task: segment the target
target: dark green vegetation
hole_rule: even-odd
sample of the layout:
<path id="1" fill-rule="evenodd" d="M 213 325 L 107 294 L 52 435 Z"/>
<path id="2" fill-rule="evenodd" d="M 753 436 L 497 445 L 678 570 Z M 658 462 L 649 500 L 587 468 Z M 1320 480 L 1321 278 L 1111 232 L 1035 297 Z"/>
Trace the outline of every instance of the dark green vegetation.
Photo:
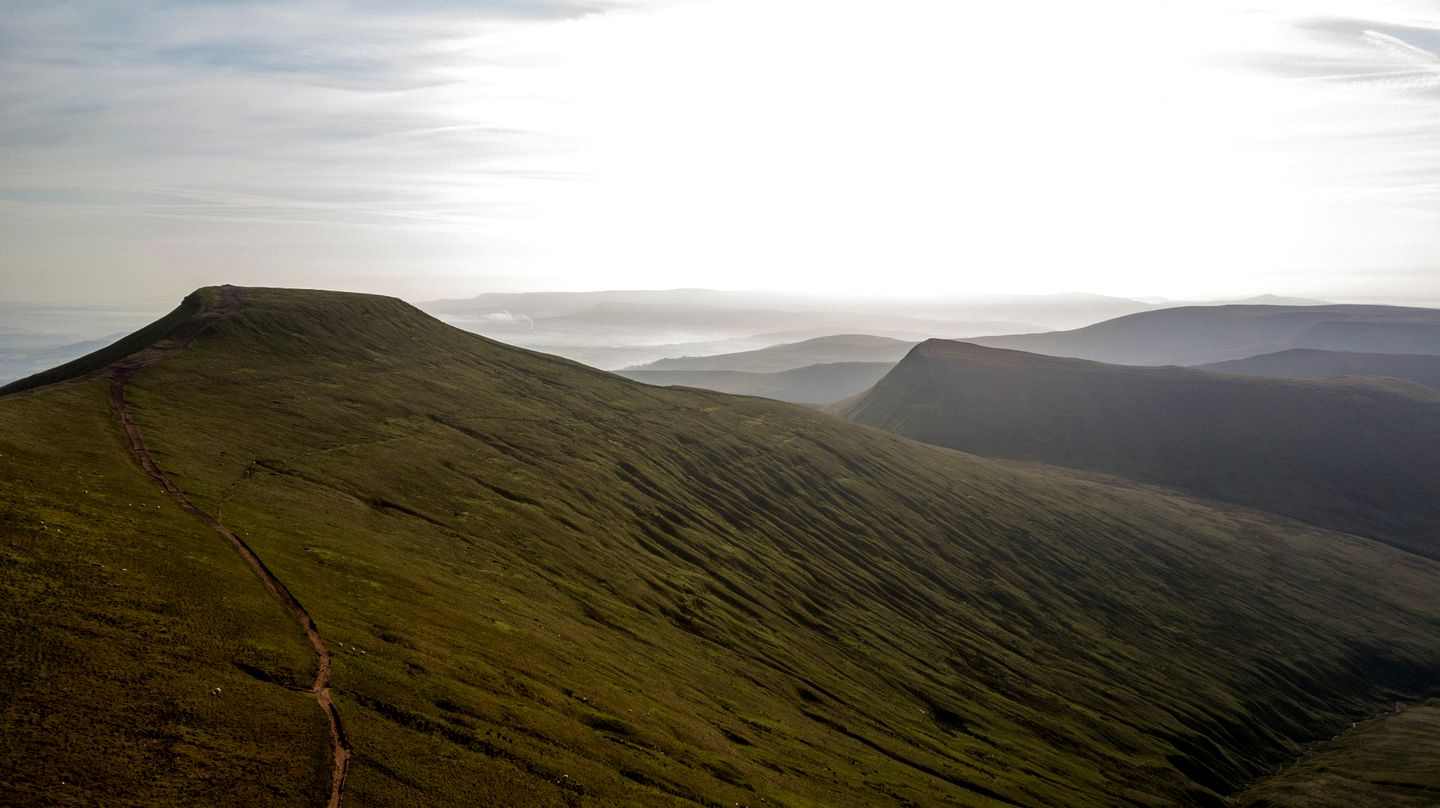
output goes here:
<path id="1" fill-rule="evenodd" d="M 1440 554 L 1440 394 L 1408 383 L 1379 380 L 1308 381 L 1240 376 L 1173 367 L 1156 368 L 1109 365 L 936 340 L 921 344 L 873 389 L 838 407 L 844 417 L 922 441 L 991 457 L 1033 461 L 1103 472 L 1272 511 L 1326 527 L 1375 538 L 1433 558 Z"/>
<path id="2" fill-rule="evenodd" d="M 1242 794 L 1239 803 L 1246 808 L 1428 808 L 1440 803 L 1440 704 L 1405 706 L 1397 712 L 1360 724 L 1334 740 L 1316 745 L 1306 756 L 1277 775 L 1259 781 Z"/>
<path id="3" fill-rule="evenodd" d="M 106 384 L 101 380 L 0 403 L 0 631 L 5 650 L 0 665 L 0 800 L 8 805 L 68 804 L 233 805 L 314 805 L 329 787 L 329 750 L 325 727 L 309 695 L 288 689 L 310 681 L 314 660 L 304 636 L 227 546 L 210 530 L 183 513 L 134 463 L 109 408 Z"/>
<path id="4" fill-rule="evenodd" d="M 1404 380 L 1434 389 L 1440 389 L 1440 355 L 1391 354 L 1296 349 L 1201 366 L 1201 369 L 1238 374 L 1290 378 L 1382 377 Z"/>
<path id="5" fill-rule="evenodd" d="M 801 404 L 826 405 L 853 396 L 872 386 L 894 366 L 888 362 L 844 362 L 814 365 L 772 373 L 752 373 L 736 371 L 619 371 L 618 375 L 652 385 L 693 387 L 734 394 L 750 395 Z"/>
<path id="6" fill-rule="evenodd" d="M 776 345 L 757 350 L 709 356 L 662 359 L 633 369 L 649 371 L 737 371 L 751 373 L 774 373 L 819 364 L 846 363 L 895 363 L 917 343 L 884 337 L 853 334 L 821 337 L 800 342 Z"/>
<path id="7" fill-rule="evenodd" d="M 331 687 L 354 748 L 346 804 L 1148 805 L 1205 804 L 1392 701 L 1440 683 L 1440 564 L 1376 543 L 1150 490 L 1013 467 L 911 442 L 787 404 L 651 386 L 460 333 L 391 298 L 242 289 L 238 314 L 214 320 L 216 290 L 204 290 L 168 327 L 189 334 L 197 317 L 210 322 L 184 350 L 136 373 L 125 391 L 153 457 L 194 502 L 246 539 L 305 606 L 337 656 Z M 325 723 L 310 697 L 286 688 L 311 676 L 305 638 L 218 535 L 178 511 L 127 454 L 98 380 L 0 402 L 0 569 L 7 644 L 0 768 L 16 801 L 282 804 L 326 795 Z M 85 772 L 86 793 L 55 784 Z"/>
<path id="8" fill-rule="evenodd" d="M 966 339 L 974 344 L 1058 356 L 1132 365 L 1196 365 L 1297 348 L 1379 353 L 1440 354 L 1440 309 L 1361 305 L 1289 306 L 1256 305 L 1180 307 L 1133 314 L 1071 331 Z"/>

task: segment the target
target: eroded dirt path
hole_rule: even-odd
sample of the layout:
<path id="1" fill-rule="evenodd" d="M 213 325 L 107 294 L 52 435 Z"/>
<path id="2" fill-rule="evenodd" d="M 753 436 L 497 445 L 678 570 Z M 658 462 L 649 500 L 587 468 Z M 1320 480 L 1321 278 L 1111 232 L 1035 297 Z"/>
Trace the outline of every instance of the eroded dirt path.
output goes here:
<path id="1" fill-rule="evenodd" d="M 125 385 L 136 372 L 181 350 L 198 334 L 201 328 L 161 346 L 117 363 L 109 368 L 111 402 L 118 421 L 140 466 L 153 477 L 182 509 L 226 538 L 261 580 L 269 591 L 302 626 L 318 657 L 316 675 L 310 692 L 326 715 L 332 740 L 333 770 L 328 807 L 335 808 L 341 806 L 351 750 L 337 710 L 331 698 L 329 687 L 332 665 L 332 655 L 308 612 L 248 544 L 215 517 L 194 505 L 154 462 L 143 441 L 125 400 Z M 222 319 L 238 311 L 243 305 L 234 290 L 222 290 L 217 319 Z"/>

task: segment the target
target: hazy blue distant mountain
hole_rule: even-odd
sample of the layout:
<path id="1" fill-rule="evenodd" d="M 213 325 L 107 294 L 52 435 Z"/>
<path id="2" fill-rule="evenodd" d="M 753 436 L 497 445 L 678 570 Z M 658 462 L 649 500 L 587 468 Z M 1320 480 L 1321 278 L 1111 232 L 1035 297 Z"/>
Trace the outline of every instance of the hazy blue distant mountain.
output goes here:
<path id="1" fill-rule="evenodd" d="M 1160 297 L 1138 297 L 1134 299 L 1159 307 L 1172 308 L 1190 306 L 1249 305 L 1288 305 L 1299 306 L 1322 305 L 1334 305 L 1331 301 L 1271 294 L 1263 294 L 1241 299 L 1204 300 L 1182 299 L 1175 299 Z"/>
<path id="2" fill-rule="evenodd" d="M 757 396 L 795 403 L 817 405 L 829 404 L 855 395 L 872 386 L 893 367 L 894 362 L 842 362 L 812 365 L 773 373 L 756 373 L 726 370 L 621 370 L 617 374 L 633 380 L 660 386 L 682 386 L 708 389 L 726 393 Z"/>
<path id="3" fill-rule="evenodd" d="M 645 371 L 738 371 L 750 373 L 771 373 L 805 367 L 810 365 L 836 363 L 894 363 L 904 356 L 917 342 L 858 334 L 845 334 L 818 338 L 795 343 L 777 345 L 757 350 L 711 356 L 667 358 L 628 370 Z"/>
<path id="4" fill-rule="evenodd" d="M 0 303 L 0 385 L 64 363 L 105 346 L 152 319 L 156 312 L 144 306 L 124 307 L 33 305 Z"/>
<path id="5" fill-rule="evenodd" d="M 868 334 L 918 342 L 930 338 L 963 339 L 1021 334 L 1026 338 L 1053 329 L 1074 329 L 1139 313 L 1185 309 L 1221 310 L 1232 306 L 1207 302 L 1184 306 L 1174 301 L 1146 301 L 1089 294 L 895 296 L 891 297 L 694 289 L 577 292 L 489 293 L 467 299 L 431 301 L 419 307 L 464 329 L 511 344 L 552 353 L 606 369 L 635 368 L 666 358 L 706 356 L 758 349 L 775 344 L 836 334 Z M 1329 307 L 1320 301 L 1265 295 L 1244 302 L 1286 305 L 1288 309 Z M 1261 352 L 1246 345 L 1239 354 L 1204 354 L 1194 361 L 1215 361 Z M 1069 356 L 1062 338 L 1055 349 L 1016 344 L 1011 347 Z M 1102 355 L 1074 354 L 1110 361 L 1137 361 L 1108 352 Z M 817 362 L 875 361 L 867 357 L 839 356 Z M 1168 350 L 1152 363 L 1172 362 L 1180 350 Z M 747 372 L 768 372 L 772 369 L 743 368 Z M 688 364 L 667 369 L 694 369 Z"/>
<path id="6" fill-rule="evenodd" d="M 1294 349 L 1235 360 L 1198 366 L 1202 369 L 1249 375 L 1290 378 L 1361 377 L 1387 377 L 1413 382 L 1429 388 L 1440 389 L 1440 355 L 1425 355 L 1348 352 L 1306 349 Z"/>
<path id="7" fill-rule="evenodd" d="M 1130 313 L 1152 309 L 1156 305 L 1132 299 L 1082 293 L 1031 295 L 961 294 L 916 296 L 870 296 L 761 291 L 726 291 L 699 289 L 621 290 L 582 292 L 485 293 L 472 298 L 430 301 L 417 304 L 421 309 L 448 319 L 470 320 L 493 316 L 537 319 L 572 316 L 598 307 L 612 311 L 655 309 L 677 312 L 692 311 L 769 312 L 795 315 L 804 313 L 949 321 L 1018 321 L 1038 324 L 1044 328 L 1071 328 Z M 848 330 L 872 332 L 879 329 L 855 324 Z"/>
<path id="8" fill-rule="evenodd" d="M 1313 348 L 1387 353 L 1440 354 L 1440 309 L 1369 305 L 1272 306 L 1260 305 L 1184 306 L 1138 313 L 1070 331 L 967 339 L 978 345 L 1123 364 L 1148 365 L 1197 365 L 1296 348 Z"/>
<path id="9" fill-rule="evenodd" d="M 915 341 L 933 337 L 959 338 L 1049 329 L 1042 321 L 994 316 L 989 309 L 935 304 L 934 300 L 869 299 L 762 292 L 721 292 L 706 290 L 671 290 L 576 293 L 491 294 L 464 301 L 438 301 L 422 305 L 426 310 L 463 329 L 518 346 L 555 354 L 605 369 L 627 368 L 669 357 L 710 355 L 757 349 L 781 343 L 837 334 L 865 333 Z"/>
<path id="10" fill-rule="evenodd" d="M 11 334 L 0 335 L 0 385 L 43 371 L 100 349 L 124 335 L 118 334 L 106 338 L 61 344 L 48 343 L 43 335 L 23 336 L 19 339 L 13 339 Z"/>
<path id="11" fill-rule="evenodd" d="M 1271 294 L 1264 294 L 1242 300 L 1224 301 L 1228 304 L 1251 305 L 1277 305 L 1300 306 L 1335 305 L 1327 301 L 1296 297 L 1289 297 Z"/>

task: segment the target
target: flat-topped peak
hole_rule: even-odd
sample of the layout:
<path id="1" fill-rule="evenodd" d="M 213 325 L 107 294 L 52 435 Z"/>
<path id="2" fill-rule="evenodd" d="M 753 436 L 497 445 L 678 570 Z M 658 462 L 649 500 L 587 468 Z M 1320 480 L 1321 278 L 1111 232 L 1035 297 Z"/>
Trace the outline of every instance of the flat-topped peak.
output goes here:
<path id="1" fill-rule="evenodd" d="M 404 338 L 422 330 L 447 339 L 464 339 L 472 336 L 451 328 L 398 298 L 372 294 L 305 289 L 239 286 L 223 284 L 201 287 L 184 297 L 177 307 L 163 317 L 104 348 L 60 366 L 0 387 L 0 395 L 19 393 L 54 384 L 81 381 L 103 375 L 123 365 L 133 368 L 182 350 L 218 323 L 233 320 L 245 334 L 242 340 L 272 342 L 270 348 L 279 354 L 299 350 L 343 353 L 409 342 Z M 277 344 L 280 339 L 303 342 L 303 346 Z"/>

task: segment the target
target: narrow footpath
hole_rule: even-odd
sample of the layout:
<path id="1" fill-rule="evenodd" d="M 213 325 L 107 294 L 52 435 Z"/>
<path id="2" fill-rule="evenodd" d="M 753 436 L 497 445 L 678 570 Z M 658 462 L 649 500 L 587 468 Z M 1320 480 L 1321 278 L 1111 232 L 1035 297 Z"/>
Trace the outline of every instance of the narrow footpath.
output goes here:
<path id="1" fill-rule="evenodd" d="M 333 770 L 328 808 L 340 808 L 351 751 L 337 710 L 331 698 L 329 687 L 332 665 L 332 655 L 308 612 L 248 544 L 215 517 L 195 506 L 155 463 L 146 448 L 125 399 L 125 385 L 137 371 L 176 352 L 190 342 L 188 338 L 167 350 L 138 361 L 122 361 L 109 368 L 111 402 L 118 421 L 126 436 L 131 449 L 143 469 L 154 478 L 181 508 L 228 540 L 272 594 L 302 626 L 318 657 L 316 675 L 310 693 L 325 713 L 329 726 L 333 756 Z M 226 300 L 234 308 L 221 315 L 226 316 L 239 308 L 238 301 Z"/>

